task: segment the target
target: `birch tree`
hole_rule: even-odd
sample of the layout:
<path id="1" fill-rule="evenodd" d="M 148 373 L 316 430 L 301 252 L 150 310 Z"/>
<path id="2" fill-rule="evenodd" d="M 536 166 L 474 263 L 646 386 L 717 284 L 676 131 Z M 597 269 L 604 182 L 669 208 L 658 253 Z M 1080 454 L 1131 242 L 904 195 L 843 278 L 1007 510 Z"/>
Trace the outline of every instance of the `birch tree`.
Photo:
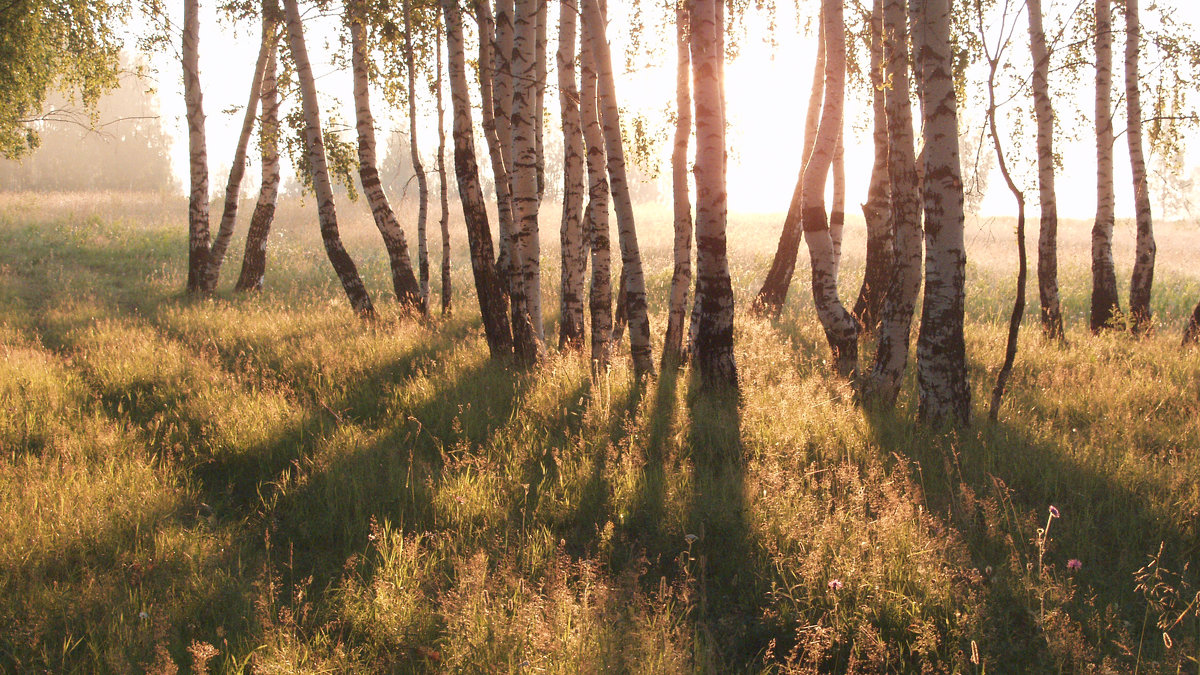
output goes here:
<path id="1" fill-rule="evenodd" d="M 346 5 L 347 19 L 351 35 L 351 50 L 360 180 L 376 226 L 382 236 L 389 259 L 394 292 L 401 306 L 411 308 L 423 314 L 427 311 L 427 304 L 412 269 L 405 235 L 384 192 L 377 167 L 375 126 L 370 104 L 369 85 L 370 81 L 366 27 L 366 5 L 364 0 L 349 0 Z"/>
<path id="2" fill-rule="evenodd" d="M 267 61 L 264 68 L 261 89 L 261 118 L 259 124 L 259 139 L 261 172 L 260 189 L 247 234 L 241 269 L 234 291 L 261 290 L 264 275 L 268 237 L 275 212 L 280 179 L 279 144 L 279 101 L 277 75 L 278 38 L 271 42 Z M 264 19 L 277 25 L 279 9 L 276 0 L 268 0 L 264 4 Z"/>
<path id="3" fill-rule="evenodd" d="M 513 227 L 513 211 L 509 176 L 512 154 L 510 118 L 508 112 L 511 106 L 511 88 L 506 99 L 500 87 L 504 83 L 511 83 L 507 65 L 511 52 L 511 22 L 507 23 L 509 54 L 501 57 L 503 50 L 500 46 L 501 31 L 494 18 L 488 0 L 475 3 L 477 22 L 479 26 L 478 74 L 480 87 L 482 127 L 490 156 L 498 215 L 499 253 L 496 264 L 504 291 L 508 294 L 509 256 L 509 244 Z M 500 0 L 497 7 L 502 7 L 505 0 Z M 506 135 L 502 138 L 502 129 Z"/>
<path id="4" fill-rule="evenodd" d="M 416 108 L 416 75 L 412 20 L 412 0 L 405 0 L 403 8 L 405 27 L 405 54 L 408 78 L 409 147 L 411 160 L 418 188 L 417 244 L 418 250 L 418 279 L 422 301 L 427 307 L 429 298 L 429 266 L 427 228 L 428 204 L 429 199 L 427 179 L 420 156 L 417 133 Z"/>
<path id="5" fill-rule="evenodd" d="M 575 0 L 560 0 L 559 27 L 559 44 L 556 56 L 562 129 L 564 138 L 563 199 L 560 235 L 561 255 L 560 293 L 561 313 L 559 348 L 581 349 L 585 336 L 584 297 L 584 277 L 587 261 L 583 238 L 584 146 L 580 108 L 580 94 L 576 79 L 577 10 Z"/>
<path id="6" fill-rule="evenodd" d="M 493 115 L 497 139 L 500 148 L 504 171 L 504 179 L 510 199 L 508 223 L 501 217 L 499 224 L 499 254 L 498 263 L 507 288 L 512 279 L 511 241 L 516 228 L 516 207 L 512 204 L 514 168 L 514 150 L 512 128 L 512 109 L 514 98 L 514 85 L 511 60 L 513 55 L 515 27 L 514 23 L 515 11 L 514 0 L 496 0 L 495 25 L 495 38 L 492 51 L 492 73 Z M 487 0 L 479 0 L 479 5 L 487 4 Z"/>
<path id="7" fill-rule="evenodd" d="M 1154 237 L 1148 179 L 1143 151 L 1141 102 L 1139 84 L 1140 25 L 1138 0 L 1125 0 L 1126 33 L 1125 60 L 1125 89 L 1127 113 L 1127 138 L 1133 181 L 1137 234 L 1134 266 L 1131 279 L 1130 302 L 1130 327 L 1135 334 L 1149 331 L 1152 318 L 1150 304 L 1153 281 L 1156 246 Z"/>
<path id="8" fill-rule="evenodd" d="M 693 0 L 691 4 L 690 43 L 695 94 L 697 149 L 696 163 L 697 205 L 696 231 L 697 245 L 697 279 L 696 302 L 700 309 L 693 352 L 695 364 L 706 387 L 738 387 L 738 376 L 733 350 L 734 301 L 726 252 L 726 224 L 727 218 L 724 95 L 721 64 L 724 58 L 722 33 L 724 29 L 717 6 L 722 0 Z"/>
<path id="9" fill-rule="evenodd" d="M 189 198 L 189 249 L 187 289 L 189 293 L 202 292 L 209 249 L 209 215 L 208 174 L 202 87 L 199 76 L 199 0 L 185 0 L 181 55 L 183 74 L 183 83 L 188 129 L 190 189 Z"/>
<path id="10" fill-rule="evenodd" d="M 275 28 L 273 22 L 268 18 L 265 5 L 261 17 L 261 30 L 260 49 L 252 79 L 248 101 L 244 112 L 243 121 L 226 185 L 222 215 L 217 234 L 214 238 L 207 258 L 202 285 L 206 294 L 215 291 L 226 252 L 233 233 L 241 194 L 240 189 L 246 166 L 246 156 L 256 117 L 267 59 L 272 52 Z"/>
<path id="11" fill-rule="evenodd" d="M 540 255 L 538 217 L 539 205 L 537 192 L 534 91 L 536 87 L 535 56 L 537 0 L 516 0 L 514 46 L 511 60 L 513 88 L 512 127 L 514 172 L 512 176 L 514 223 L 510 249 L 512 272 L 509 283 L 511 300 L 514 346 L 519 359 L 526 363 L 533 363 L 543 357 L 543 335 L 540 307 Z"/>
<path id="12" fill-rule="evenodd" d="M 1057 278 L 1057 206 L 1055 190 L 1053 139 L 1054 115 L 1049 92 L 1049 55 L 1044 31 L 1041 0 L 1027 0 L 1030 42 L 1034 68 L 1031 82 L 1037 130 L 1037 154 L 1040 220 L 1037 267 L 1042 328 L 1045 336 L 1052 339 L 1062 339 L 1064 335 Z"/>
<path id="13" fill-rule="evenodd" d="M 603 372 L 608 363 L 610 338 L 613 325 L 613 314 L 611 280 L 611 259 L 609 225 L 609 205 L 610 191 L 607 174 L 607 158 L 602 127 L 599 119 L 597 66 L 592 36 L 596 26 L 584 15 L 581 20 L 580 64 L 581 70 L 580 111 L 586 150 L 586 162 L 588 177 L 588 199 L 584 217 L 584 231 L 592 269 L 589 296 L 592 371 L 594 375 Z"/>
<path id="14" fill-rule="evenodd" d="M 918 50 L 915 61 L 922 104 L 925 167 L 923 184 L 926 255 L 925 289 L 917 351 L 918 390 L 918 418 L 933 423 L 969 423 L 970 393 L 967 377 L 963 331 L 965 266 L 964 227 L 964 200 L 958 149 L 957 114 L 950 43 L 950 0 L 914 0 L 910 6 Z"/>
<path id="15" fill-rule="evenodd" d="M 818 52 L 814 64 L 811 92 L 807 109 L 803 145 L 800 156 L 801 167 L 784 222 L 779 242 L 768 273 L 754 301 L 754 307 L 757 311 L 776 316 L 783 306 L 793 276 L 802 234 L 801 224 L 804 189 L 804 175 L 815 141 L 824 95 L 824 76 L 826 61 L 826 49 L 823 26 L 820 26 L 818 38 Z"/>
<path id="16" fill-rule="evenodd" d="M 895 405 L 907 365 L 912 319 L 921 282 L 922 226 L 909 87 L 908 26 L 904 0 L 882 0 L 885 77 L 891 84 L 885 93 L 888 145 L 888 180 L 891 190 L 890 216 L 895 228 L 895 255 L 892 275 L 882 309 L 878 343 L 870 375 L 867 380 L 865 390 L 868 398 L 888 407 Z"/>
<path id="17" fill-rule="evenodd" d="M 321 235 L 327 255 L 354 310 L 365 318 L 373 318 L 375 314 L 370 298 L 353 261 L 345 249 L 339 234 L 335 204 L 326 161 L 316 88 L 303 34 L 303 27 L 297 0 L 284 0 L 288 39 L 300 87 L 301 101 L 305 124 L 304 132 L 305 146 L 317 201 Z"/>
<path id="18" fill-rule="evenodd" d="M 852 376 L 857 366 L 857 324 L 843 306 L 838 296 L 835 247 L 826 216 L 824 190 L 842 124 L 845 78 L 845 34 L 841 3 L 836 0 L 822 0 L 821 18 L 826 50 L 824 103 L 811 155 L 804 170 L 801 215 L 801 224 L 810 254 L 812 289 L 815 307 L 830 346 L 837 371 L 844 376 Z"/>
<path id="19" fill-rule="evenodd" d="M 863 281 L 852 313 L 863 329 L 873 333 L 878 327 L 894 260 L 893 241 L 893 222 L 891 216 L 891 187 L 888 176 L 888 157 L 889 147 L 885 93 L 887 86 L 883 74 L 883 0 L 874 0 L 870 21 L 870 77 L 872 95 L 874 162 L 872 168 L 866 202 L 862 207 L 867 233 L 866 259 Z"/>
<path id="20" fill-rule="evenodd" d="M 465 70 L 465 55 L 461 14 L 457 0 L 440 0 L 446 24 L 448 66 L 453 114 L 453 132 L 455 172 L 467 230 L 473 274 L 486 339 L 492 359 L 504 358 L 512 354 L 512 337 L 504 293 L 496 266 L 488 217 L 480 183 L 475 155 L 471 105 Z"/>
<path id="21" fill-rule="evenodd" d="M 654 372 L 651 349 L 645 286 L 631 200 L 625 168 L 618 103 L 609 46 L 605 34 L 604 20 L 598 0 L 583 0 L 583 20 L 592 24 L 590 39 L 597 72 L 599 99 L 613 203 L 617 219 L 622 261 L 622 273 L 626 281 L 626 309 L 629 325 L 631 351 L 635 374 L 640 377 Z"/>
<path id="22" fill-rule="evenodd" d="M 691 63 L 689 51 L 691 23 L 690 0 L 675 0 L 677 52 L 676 93 L 676 122 L 671 160 L 674 234 L 673 251 L 674 264 L 670 290 L 668 317 L 662 361 L 664 369 L 682 361 L 683 337 L 691 279 L 691 248 L 692 218 L 688 182 L 688 149 L 692 123 L 691 109 L 692 105 L 689 82 Z M 724 137 L 722 132 L 720 148 L 724 148 Z"/>
<path id="23" fill-rule="evenodd" d="M 435 89 L 438 135 L 438 152 L 436 167 L 439 178 L 440 213 L 439 220 L 442 247 L 441 270 L 441 311 L 443 316 L 450 315 L 452 308 L 451 266 L 450 255 L 449 206 L 447 175 L 445 165 L 446 141 L 444 119 L 444 107 L 442 87 L 443 79 L 443 60 L 442 49 L 443 45 L 442 24 L 440 16 L 436 20 L 436 82 Z"/>
<path id="24" fill-rule="evenodd" d="M 1095 0 L 1095 34 L 1094 38 L 1096 70 L 1095 115 L 1097 171 L 1097 203 L 1095 220 L 1092 232 L 1092 288 L 1090 326 L 1093 333 L 1115 325 L 1121 319 L 1112 246 L 1115 217 L 1114 170 L 1113 154 L 1114 136 L 1111 107 L 1112 71 L 1112 43 L 1111 0 Z"/>

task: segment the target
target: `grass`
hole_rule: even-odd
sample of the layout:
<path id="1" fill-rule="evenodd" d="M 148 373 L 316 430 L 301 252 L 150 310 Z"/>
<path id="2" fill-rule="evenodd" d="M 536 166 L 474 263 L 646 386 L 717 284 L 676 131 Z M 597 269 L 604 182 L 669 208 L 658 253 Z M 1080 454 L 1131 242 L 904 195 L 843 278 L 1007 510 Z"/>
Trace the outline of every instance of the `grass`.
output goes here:
<path id="1" fill-rule="evenodd" d="M 896 412 L 863 410 L 830 371 L 808 293 L 797 283 L 781 318 L 771 323 L 740 314 L 736 331 L 741 398 L 698 394 L 686 369 L 634 387 L 625 355 L 596 383 L 577 355 L 554 353 L 532 373 L 487 360 L 461 234 L 455 234 L 455 315 L 422 321 L 400 316 L 387 298 L 386 258 L 364 210 L 345 208 L 344 233 L 382 312 L 381 321 L 365 326 L 353 317 L 320 251 L 311 205 L 284 204 L 269 253 L 266 292 L 198 301 L 182 297 L 185 247 L 182 200 L 110 195 L 0 195 L 0 668 L 14 672 L 639 672 L 1198 672 L 1197 560 L 1200 556 L 1200 350 L 1179 350 L 1179 328 L 1200 293 L 1195 225 L 1164 224 L 1154 305 L 1162 325 L 1149 339 L 1086 333 L 1086 223 L 1064 223 L 1061 278 L 1069 347 L 1044 342 L 1029 320 L 999 425 L 987 425 L 982 411 L 1002 354 L 1011 275 L 1008 222 L 971 223 L 967 340 L 977 421 L 965 430 L 942 432 L 914 426 L 911 376 Z M 731 266 L 743 308 L 774 250 L 777 218 L 734 215 Z M 640 214 L 656 334 L 664 326 L 670 255 L 667 210 L 647 206 Z M 543 244 L 547 309 L 557 307 L 554 210 L 548 207 Z M 842 297 L 851 295 L 861 271 L 862 228 L 852 223 Z M 223 272 L 227 287 L 239 261 L 234 254 Z"/>

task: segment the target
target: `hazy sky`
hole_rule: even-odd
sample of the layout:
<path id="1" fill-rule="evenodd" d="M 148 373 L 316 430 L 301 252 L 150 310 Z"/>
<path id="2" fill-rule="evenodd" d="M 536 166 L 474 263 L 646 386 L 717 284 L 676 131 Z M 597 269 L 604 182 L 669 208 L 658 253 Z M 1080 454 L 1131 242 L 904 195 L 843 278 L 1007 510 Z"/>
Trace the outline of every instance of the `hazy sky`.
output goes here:
<path id="1" fill-rule="evenodd" d="M 808 19 L 797 20 L 785 7 L 777 18 L 776 45 L 769 45 L 765 18 L 750 18 L 739 57 L 727 66 L 726 94 L 730 127 L 729 193 L 731 208 L 738 211 L 782 212 L 786 209 L 800 167 L 799 148 L 816 47 L 804 26 Z M 236 139 L 258 49 L 259 28 L 254 22 L 235 24 L 217 17 L 212 1 L 201 3 L 201 73 L 208 119 L 208 150 L 213 186 L 222 186 Z M 673 29 L 649 67 L 637 65 L 617 82 L 622 104 L 653 118 L 674 102 L 674 60 Z M 1095 151 L 1089 124 L 1081 132 L 1082 140 L 1061 145 L 1064 166 L 1058 177 L 1059 212 L 1062 216 L 1088 218 L 1095 214 Z M 349 73 L 330 65 L 331 50 L 339 49 L 337 20 L 327 16 L 307 19 L 308 42 L 324 110 L 340 102 L 344 123 L 354 119 Z M 865 195 L 872 159 L 866 91 L 848 89 L 847 144 L 847 211 L 856 212 Z M 186 185 L 187 151 L 181 79 L 176 47 L 153 58 L 164 123 L 176 137 L 171 157 L 177 174 Z M 1132 216 L 1132 194 L 1124 136 L 1115 145 L 1118 217 Z M 1012 201 L 995 170 L 981 211 L 988 215 L 1012 213 Z M 406 116 L 387 109 L 377 96 L 374 105 L 381 140 L 394 129 L 408 130 Z M 437 152 L 431 101 L 429 115 L 423 115 L 420 148 L 427 159 Z M 1190 0 L 1163 0 L 1162 6 L 1178 6 L 1178 15 L 1200 25 L 1200 13 Z M 615 14 L 611 19 L 616 59 L 628 37 L 620 29 L 630 22 Z M 1094 93 L 1088 73 L 1075 97 L 1089 117 Z M 1032 162 L 1015 162 L 1027 177 L 1030 202 L 1036 203 Z M 546 107 L 556 113 L 559 105 L 552 72 Z M 1018 54 L 1027 54 L 1026 20 L 1022 16 Z M 1121 46 L 1114 53 L 1116 86 L 1121 87 Z M 1116 101 L 1117 123 L 1118 133 L 1123 125 L 1123 102 Z M 1032 147 L 1033 123 L 1025 123 L 1026 147 Z M 550 22 L 556 26 L 557 4 L 552 2 Z M 1068 129 L 1078 125 L 1063 114 Z M 612 11 L 619 11 L 626 3 L 612 3 Z M 664 164 L 671 149 L 663 143 Z M 556 119 L 546 133 L 556 133 Z M 1195 163 L 1189 152 L 1188 169 Z M 964 115 L 964 122 L 979 122 Z M 223 112 L 236 106 L 236 113 Z"/>

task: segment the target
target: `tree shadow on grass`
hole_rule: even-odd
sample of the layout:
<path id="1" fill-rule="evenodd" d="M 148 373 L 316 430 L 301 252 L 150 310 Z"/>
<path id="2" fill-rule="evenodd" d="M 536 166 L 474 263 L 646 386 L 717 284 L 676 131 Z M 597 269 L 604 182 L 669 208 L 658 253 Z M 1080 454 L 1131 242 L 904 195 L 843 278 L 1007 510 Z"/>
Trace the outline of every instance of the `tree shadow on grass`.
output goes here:
<path id="1" fill-rule="evenodd" d="M 913 481 L 921 486 L 930 512 L 959 532 L 979 570 L 991 569 L 978 612 L 982 634 L 978 644 L 987 661 L 1023 672 L 1079 668 L 1108 656 L 1132 666 L 1121 624 L 1140 626 L 1146 604 L 1134 591 L 1134 572 L 1163 544 L 1163 566 L 1180 571 L 1200 546 L 1198 530 L 1165 522 L 1163 506 L 1155 504 L 1153 497 L 1073 458 L 1073 450 L 1037 439 L 1026 426 L 1009 420 L 993 425 L 978 420 L 973 428 L 957 431 L 916 427 L 904 412 L 868 409 L 867 416 L 871 441 L 886 455 L 893 453 L 912 462 Z M 1039 625 L 1038 587 L 1050 598 L 1061 597 L 1057 589 L 1078 588 L 1062 607 L 1071 617 L 1078 632 L 1091 646 L 1082 650 L 1065 647 L 1068 636 L 1054 635 Z M 1051 505 L 1062 515 L 1051 523 L 1044 561 L 1057 586 L 1037 581 L 1037 529 L 1045 527 Z M 1069 558 L 1084 560 L 1083 570 L 1071 575 L 1065 567 Z M 1162 650 L 1157 639 L 1146 643 L 1148 657 Z M 1109 607 L 1115 611 L 1113 619 L 1104 616 Z"/>

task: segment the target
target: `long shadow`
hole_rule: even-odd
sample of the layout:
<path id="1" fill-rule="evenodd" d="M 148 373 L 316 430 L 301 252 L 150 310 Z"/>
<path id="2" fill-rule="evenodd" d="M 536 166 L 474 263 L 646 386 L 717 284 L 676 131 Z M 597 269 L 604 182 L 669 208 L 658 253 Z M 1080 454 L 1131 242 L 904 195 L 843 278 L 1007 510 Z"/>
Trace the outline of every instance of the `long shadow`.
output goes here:
<path id="1" fill-rule="evenodd" d="M 1034 438 L 1027 426 L 1007 421 L 962 432 L 912 428 L 912 421 L 897 411 L 867 410 L 872 442 L 883 451 L 910 459 L 932 514 L 940 514 L 963 538 L 978 569 L 995 569 L 986 586 L 982 622 L 985 635 L 978 645 L 989 663 L 1003 663 L 1014 672 L 1039 672 L 1061 668 L 1037 622 L 1036 607 L 1031 608 L 1014 565 L 1032 565 L 1036 557 L 1035 528 L 1044 527 L 1051 504 L 1063 515 L 1052 523 L 1045 561 L 1065 575 L 1067 558 L 1085 560 L 1083 569 L 1073 577 L 1080 589 L 1065 607 L 1095 651 L 1093 658 L 1130 659 L 1088 620 L 1108 608 L 1119 609 L 1116 621 L 1138 626 L 1144 617 L 1142 599 L 1132 592 L 1135 571 L 1163 544 L 1163 566 L 1180 571 L 1200 550 L 1200 536 L 1194 522 L 1191 529 L 1165 522 L 1150 497 L 1070 458 L 1070 450 Z M 1161 650 L 1156 641 L 1147 641 L 1149 651 Z"/>

